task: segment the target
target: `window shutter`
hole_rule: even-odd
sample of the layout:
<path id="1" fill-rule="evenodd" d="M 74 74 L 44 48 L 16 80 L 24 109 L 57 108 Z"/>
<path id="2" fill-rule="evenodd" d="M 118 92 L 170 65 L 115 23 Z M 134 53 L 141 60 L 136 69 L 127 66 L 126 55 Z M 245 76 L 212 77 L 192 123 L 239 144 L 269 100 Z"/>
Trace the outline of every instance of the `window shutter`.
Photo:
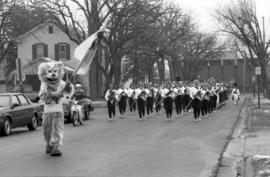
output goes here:
<path id="1" fill-rule="evenodd" d="M 44 57 L 48 57 L 48 45 L 46 44 L 44 44 Z"/>
<path id="2" fill-rule="evenodd" d="M 66 60 L 70 60 L 70 44 L 66 44 Z"/>
<path id="3" fill-rule="evenodd" d="M 36 44 L 33 44 L 32 47 L 32 58 L 34 61 L 37 57 L 37 53 Z"/>
<path id="4" fill-rule="evenodd" d="M 57 60 L 58 62 L 59 58 L 59 45 L 57 44 L 55 44 L 55 60 Z"/>

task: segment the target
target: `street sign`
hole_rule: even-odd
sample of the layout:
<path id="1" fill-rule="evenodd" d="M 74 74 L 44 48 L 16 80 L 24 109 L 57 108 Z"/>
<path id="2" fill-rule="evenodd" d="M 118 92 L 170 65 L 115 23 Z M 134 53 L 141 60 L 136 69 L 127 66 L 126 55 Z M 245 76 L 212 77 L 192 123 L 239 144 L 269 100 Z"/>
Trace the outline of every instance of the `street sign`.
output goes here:
<path id="1" fill-rule="evenodd" d="M 257 75 L 261 75 L 261 67 L 255 67 L 255 74 Z"/>

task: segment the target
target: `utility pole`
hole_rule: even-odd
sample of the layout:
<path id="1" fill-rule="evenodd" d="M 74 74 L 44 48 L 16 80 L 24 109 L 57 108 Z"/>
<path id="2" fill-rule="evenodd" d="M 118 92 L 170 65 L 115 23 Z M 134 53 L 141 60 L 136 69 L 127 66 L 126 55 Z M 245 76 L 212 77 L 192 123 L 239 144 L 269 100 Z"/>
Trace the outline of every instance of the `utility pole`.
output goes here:
<path id="1" fill-rule="evenodd" d="M 261 71 L 261 67 L 255 67 L 255 73 L 257 76 L 257 80 L 258 94 L 258 109 L 260 109 L 260 79 Z"/>
<path id="2" fill-rule="evenodd" d="M 224 62 L 222 58 L 221 61 L 221 80 L 224 81 Z"/>
<path id="3" fill-rule="evenodd" d="M 245 86 L 246 74 L 246 59 L 244 56 L 243 61 L 243 93 L 245 93 L 245 89 L 246 85 Z"/>
<path id="4" fill-rule="evenodd" d="M 23 93 L 24 93 L 23 77 L 22 65 L 21 60 L 22 59 L 18 58 L 16 60 L 16 71 L 17 79 L 19 82 L 20 88 L 20 92 Z"/>
<path id="5" fill-rule="evenodd" d="M 263 27 L 262 32 L 263 37 L 262 35 L 263 41 L 263 47 L 264 47 L 266 43 L 265 40 L 265 20 L 263 15 L 262 18 L 262 23 Z M 266 88 L 263 88 L 263 91 L 262 89 L 264 97 L 268 96 L 267 95 L 267 91 Z M 266 57 L 266 55 L 263 56 Z M 263 59 L 265 59 L 264 57 Z"/>

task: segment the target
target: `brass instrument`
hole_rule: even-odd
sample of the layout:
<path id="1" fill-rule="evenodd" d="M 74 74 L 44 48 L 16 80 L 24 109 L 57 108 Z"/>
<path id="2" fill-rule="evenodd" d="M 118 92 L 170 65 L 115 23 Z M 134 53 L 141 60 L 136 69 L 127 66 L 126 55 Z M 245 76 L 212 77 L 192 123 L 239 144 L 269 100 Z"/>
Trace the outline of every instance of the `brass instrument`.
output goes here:
<path id="1" fill-rule="evenodd" d="M 108 97 L 110 102 L 113 103 L 116 99 L 116 94 L 114 90 L 110 90 L 109 97 Z"/>
<path id="2" fill-rule="evenodd" d="M 145 90 L 141 91 L 141 93 L 137 96 L 143 99 L 145 102 L 146 100 L 146 92 L 144 91 Z"/>
<path id="3" fill-rule="evenodd" d="M 135 99 L 135 89 L 132 93 L 131 98 Z"/>
<path id="4" fill-rule="evenodd" d="M 179 88 L 177 94 L 178 95 L 183 95 L 184 94 L 181 89 L 182 88 Z"/>
<path id="5" fill-rule="evenodd" d="M 202 99 L 210 100 L 210 91 L 206 91 L 206 92 L 203 97 Z"/>
<path id="6" fill-rule="evenodd" d="M 148 96 L 151 97 L 155 98 L 154 97 L 154 88 L 150 88 L 150 92 Z"/>
<path id="7" fill-rule="evenodd" d="M 115 93 L 117 96 L 117 100 L 120 100 L 122 97 L 127 96 L 126 92 L 124 90 L 119 94 Z"/>
<path id="8" fill-rule="evenodd" d="M 200 90 L 198 91 L 197 92 L 194 97 L 200 100 L 204 99 L 202 98 L 202 94 Z"/>

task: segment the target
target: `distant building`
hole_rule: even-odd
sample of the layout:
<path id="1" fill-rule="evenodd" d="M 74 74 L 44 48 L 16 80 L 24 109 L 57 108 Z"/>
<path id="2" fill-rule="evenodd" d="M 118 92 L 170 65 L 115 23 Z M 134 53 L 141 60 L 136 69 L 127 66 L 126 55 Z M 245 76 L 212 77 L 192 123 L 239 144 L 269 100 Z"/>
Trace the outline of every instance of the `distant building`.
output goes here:
<path id="1" fill-rule="evenodd" d="M 253 76 L 254 78 L 254 67 L 249 64 L 249 62 L 244 60 L 241 56 L 237 55 L 236 51 L 229 50 L 225 50 L 221 56 L 219 58 L 210 60 L 205 60 L 202 67 L 197 74 L 197 79 L 202 80 L 208 80 L 208 79 L 213 77 L 216 81 L 222 81 L 234 83 L 237 83 L 241 90 L 247 91 L 251 91 L 253 86 L 252 79 Z M 174 76 L 171 72 L 170 79 L 173 80 L 181 80 L 180 74 Z M 186 64 L 183 61 L 182 65 Z"/>
<path id="2" fill-rule="evenodd" d="M 213 60 L 207 60 L 199 73 L 200 79 L 205 80 L 212 77 L 216 80 L 224 81 L 229 82 L 233 82 L 237 83 L 239 87 L 243 90 L 247 91 L 251 91 L 252 89 L 252 77 L 254 74 L 254 70 L 252 66 L 246 61 L 241 57 L 237 55 L 236 51 L 226 50 L 228 51 L 224 51 L 224 53 L 219 59 Z"/>
<path id="3" fill-rule="evenodd" d="M 43 57 L 47 57 L 53 59 L 57 61 L 63 61 L 64 64 L 75 69 L 76 65 L 72 57 L 77 44 L 71 40 L 69 38 L 66 34 L 57 24 L 52 21 L 48 21 L 35 27 L 17 38 L 17 42 L 18 56 L 22 61 L 22 67 L 27 66 L 30 62 Z M 76 79 L 83 84 L 88 96 L 89 94 L 91 98 L 99 98 L 102 94 L 102 85 L 104 85 L 104 81 L 102 80 L 101 73 L 96 71 L 95 65 L 93 65 L 90 70 L 90 74 L 85 76 L 81 76 Z M 34 92 L 39 90 L 40 82 L 38 78 L 37 74 L 32 72 L 28 70 L 30 69 L 24 71 L 25 77 L 24 84 L 29 86 L 27 91 L 34 91 Z M 100 53 L 99 51 L 97 55 Z M 106 59 L 102 58 L 104 60 Z"/>

